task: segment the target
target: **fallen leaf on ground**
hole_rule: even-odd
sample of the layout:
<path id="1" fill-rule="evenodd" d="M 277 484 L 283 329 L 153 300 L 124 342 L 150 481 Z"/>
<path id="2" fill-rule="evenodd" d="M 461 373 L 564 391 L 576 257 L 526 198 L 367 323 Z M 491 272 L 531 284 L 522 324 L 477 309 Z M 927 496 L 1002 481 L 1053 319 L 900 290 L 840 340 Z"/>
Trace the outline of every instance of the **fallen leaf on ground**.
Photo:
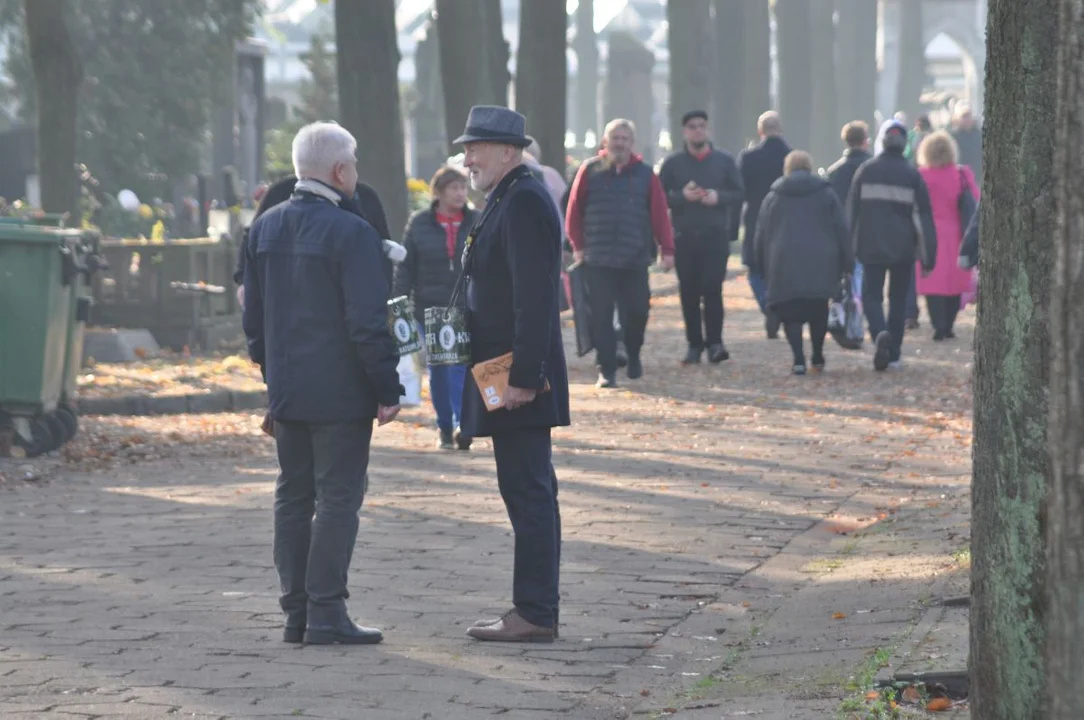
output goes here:
<path id="1" fill-rule="evenodd" d="M 901 699 L 906 702 L 916 704 L 921 702 L 921 695 L 917 689 L 913 686 L 908 686 L 901 692 Z"/>
<path id="2" fill-rule="evenodd" d="M 953 702 L 947 698 L 933 698 L 927 705 L 927 710 L 936 712 L 951 709 Z"/>
<path id="3" fill-rule="evenodd" d="M 872 701 L 876 700 L 880 697 L 880 693 L 875 690 L 871 690 L 866 694 L 865 699 L 868 701 Z"/>
<path id="4" fill-rule="evenodd" d="M 844 619 L 848 616 L 844 613 L 840 612 L 835 612 L 837 613 L 833 613 L 832 618 L 836 620 L 839 620 Z"/>

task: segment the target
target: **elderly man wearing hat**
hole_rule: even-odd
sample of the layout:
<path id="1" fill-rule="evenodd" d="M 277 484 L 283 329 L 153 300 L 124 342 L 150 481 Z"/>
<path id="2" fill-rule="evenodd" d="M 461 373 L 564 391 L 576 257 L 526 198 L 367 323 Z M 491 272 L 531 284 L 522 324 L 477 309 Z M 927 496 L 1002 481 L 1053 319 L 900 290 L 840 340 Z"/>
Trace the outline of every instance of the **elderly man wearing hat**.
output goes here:
<path id="1" fill-rule="evenodd" d="M 559 317 L 559 290 L 561 266 L 561 222 L 549 192 L 524 164 L 523 149 L 529 145 L 523 116 L 504 107 L 476 105 L 470 112 L 464 134 L 454 142 L 465 145 L 465 163 L 473 188 L 486 194 L 486 208 L 470 233 L 464 253 L 472 363 L 476 364 L 513 353 L 504 406 L 490 412 L 470 372 L 465 381 L 461 424 L 466 435 L 492 438 L 499 488 L 515 534 L 513 586 L 513 608 L 501 617 L 476 623 L 467 634 L 481 641 L 551 642 L 558 636 L 558 592 L 561 533 L 557 494 L 557 480 L 552 464 L 551 428 L 570 425 L 567 373 Z"/>
<path id="2" fill-rule="evenodd" d="M 932 270 L 936 259 L 937 240 L 928 189 L 920 173 L 904 156 L 908 138 L 907 128 L 896 119 L 885 121 L 881 131 L 883 152 L 860 166 L 854 175 L 847 203 L 847 210 L 857 258 L 863 265 L 862 300 L 870 334 L 875 343 L 874 369 L 879 372 L 900 364 L 905 324 L 905 307 L 916 255 L 926 273 Z M 888 280 L 889 308 L 887 323 L 884 312 L 884 284 L 887 275 Z"/>

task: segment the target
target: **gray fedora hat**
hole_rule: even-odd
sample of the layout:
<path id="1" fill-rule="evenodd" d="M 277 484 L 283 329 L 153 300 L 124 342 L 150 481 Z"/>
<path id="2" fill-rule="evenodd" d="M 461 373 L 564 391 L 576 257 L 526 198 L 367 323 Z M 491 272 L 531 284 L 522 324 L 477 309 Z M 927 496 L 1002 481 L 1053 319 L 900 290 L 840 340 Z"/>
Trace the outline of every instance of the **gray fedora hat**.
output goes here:
<path id="1" fill-rule="evenodd" d="M 477 142 L 485 142 L 509 145 L 522 148 L 528 146 L 530 142 L 525 133 L 526 120 L 524 116 L 505 107 L 484 105 L 477 105 L 471 108 L 466 124 L 464 134 L 455 140 L 453 144 L 463 144 Z"/>

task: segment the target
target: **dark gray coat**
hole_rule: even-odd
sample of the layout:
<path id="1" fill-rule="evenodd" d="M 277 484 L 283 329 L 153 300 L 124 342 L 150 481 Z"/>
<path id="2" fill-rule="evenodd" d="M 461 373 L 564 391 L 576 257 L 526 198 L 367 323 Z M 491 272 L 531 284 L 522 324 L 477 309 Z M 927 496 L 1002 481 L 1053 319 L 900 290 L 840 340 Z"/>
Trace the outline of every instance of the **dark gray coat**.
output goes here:
<path id="1" fill-rule="evenodd" d="M 767 305 L 795 299 L 828 299 L 838 296 L 841 276 L 854 270 L 854 257 L 844 214 L 829 181 L 807 172 L 795 172 L 791 176 L 778 179 L 763 202 L 756 226 L 754 268 L 767 281 Z"/>
<path id="2" fill-rule="evenodd" d="M 456 247 L 452 257 L 448 256 L 446 230 L 437 222 L 435 204 L 431 208 L 414 213 L 410 218 L 405 229 L 403 243 L 407 250 L 407 258 L 396 267 L 392 298 L 406 295 L 412 297 L 416 320 L 424 324 L 424 311 L 426 307 L 447 306 L 462 267 L 461 262 L 465 240 L 476 217 L 474 210 L 465 208 L 458 234 Z"/>

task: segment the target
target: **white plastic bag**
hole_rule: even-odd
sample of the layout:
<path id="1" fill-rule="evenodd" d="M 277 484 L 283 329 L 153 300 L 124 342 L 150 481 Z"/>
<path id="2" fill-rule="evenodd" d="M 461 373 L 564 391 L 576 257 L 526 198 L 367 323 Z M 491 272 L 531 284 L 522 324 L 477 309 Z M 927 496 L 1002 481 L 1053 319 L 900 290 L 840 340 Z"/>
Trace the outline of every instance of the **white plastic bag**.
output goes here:
<path id="1" fill-rule="evenodd" d="M 421 404 L 422 377 L 418 367 L 418 359 L 416 353 L 400 356 L 397 368 L 400 383 L 405 389 L 405 395 L 400 397 L 400 405 L 407 407 L 415 407 Z"/>

